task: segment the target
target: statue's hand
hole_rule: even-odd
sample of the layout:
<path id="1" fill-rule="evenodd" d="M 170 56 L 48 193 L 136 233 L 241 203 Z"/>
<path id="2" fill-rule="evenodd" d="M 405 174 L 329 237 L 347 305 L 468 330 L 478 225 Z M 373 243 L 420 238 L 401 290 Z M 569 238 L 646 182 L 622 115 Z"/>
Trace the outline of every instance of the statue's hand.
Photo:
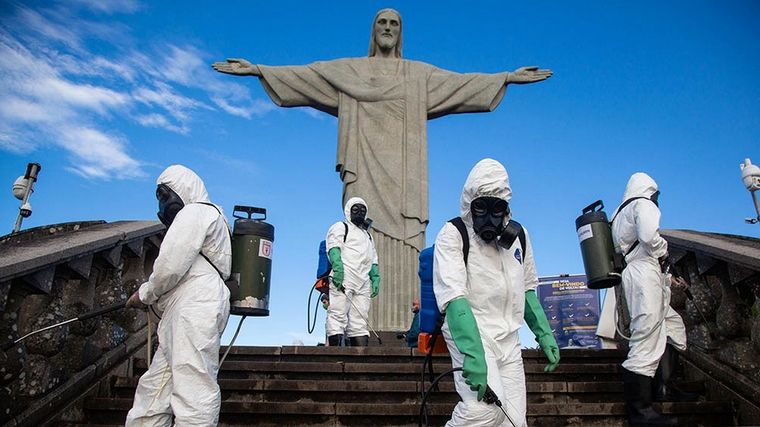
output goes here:
<path id="1" fill-rule="evenodd" d="M 260 71 L 257 65 L 251 63 L 245 59 L 235 58 L 229 58 L 224 62 L 216 62 L 211 65 L 213 69 L 219 72 L 227 74 L 245 76 L 260 76 Z"/>
<path id="2" fill-rule="evenodd" d="M 509 73 L 508 83 L 519 84 L 526 84 L 533 83 L 545 80 L 552 76 L 553 72 L 549 69 L 540 69 L 536 66 L 530 66 L 528 67 L 523 67 L 519 68 L 513 72 Z"/>

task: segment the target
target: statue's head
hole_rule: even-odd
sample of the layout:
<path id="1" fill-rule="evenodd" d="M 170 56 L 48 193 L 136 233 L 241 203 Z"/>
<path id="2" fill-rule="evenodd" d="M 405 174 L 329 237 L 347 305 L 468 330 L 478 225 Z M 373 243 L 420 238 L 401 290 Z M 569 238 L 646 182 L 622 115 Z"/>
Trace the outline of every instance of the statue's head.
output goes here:
<path id="1" fill-rule="evenodd" d="M 392 51 L 391 57 L 402 58 L 402 22 L 400 14 L 396 10 L 388 8 L 380 10 L 375 16 L 372 27 L 368 57 L 378 56 L 379 51 Z"/>

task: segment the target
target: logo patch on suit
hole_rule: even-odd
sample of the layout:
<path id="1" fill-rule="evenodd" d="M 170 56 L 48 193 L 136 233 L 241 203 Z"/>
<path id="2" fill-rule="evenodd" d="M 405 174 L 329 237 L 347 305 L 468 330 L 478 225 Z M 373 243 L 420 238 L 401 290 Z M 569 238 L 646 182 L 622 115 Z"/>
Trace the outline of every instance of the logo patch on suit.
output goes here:
<path id="1" fill-rule="evenodd" d="M 517 261 L 521 264 L 522 264 L 522 256 L 520 248 L 517 248 L 514 253 L 514 255 Z"/>

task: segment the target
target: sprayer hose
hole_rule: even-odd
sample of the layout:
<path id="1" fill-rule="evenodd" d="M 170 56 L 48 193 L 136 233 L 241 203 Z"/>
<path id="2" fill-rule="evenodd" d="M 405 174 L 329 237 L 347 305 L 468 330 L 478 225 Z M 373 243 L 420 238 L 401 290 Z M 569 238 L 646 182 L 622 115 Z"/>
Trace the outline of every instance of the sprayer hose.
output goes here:
<path id="1" fill-rule="evenodd" d="M 316 287 L 317 283 L 315 282 L 310 291 L 308 300 L 307 305 L 307 330 L 310 335 L 313 332 L 316 326 L 317 317 L 319 305 L 319 300 L 315 305 L 313 320 L 312 322 L 310 317 L 311 311 L 310 311 L 312 296 Z"/>
<path id="2" fill-rule="evenodd" d="M 244 315 L 241 318 L 236 330 L 234 334 L 232 339 L 219 363 L 220 368 L 222 364 L 226 358 L 234 344 L 237 338 L 242 326 L 244 319 L 248 316 Z"/>

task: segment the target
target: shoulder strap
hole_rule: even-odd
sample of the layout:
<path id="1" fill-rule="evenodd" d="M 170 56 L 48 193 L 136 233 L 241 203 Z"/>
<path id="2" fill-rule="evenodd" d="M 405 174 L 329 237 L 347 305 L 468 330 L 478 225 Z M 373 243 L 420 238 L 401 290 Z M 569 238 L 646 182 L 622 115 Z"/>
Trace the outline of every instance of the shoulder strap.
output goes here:
<path id="1" fill-rule="evenodd" d="M 221 212 L 216 205 L 213 204 L 208 202 L 195 202 L 195 203 L 213 207 L 221 216 Z"/>
<path id="2" fill-rule="evenodd" d="M 631 246 L 628 251 L 624 254 L 624 257 L 627 257 L 630 253 L 634 252 L 633 251 L 639 244 L 640 243 L 638 239 L 631 245 Z"/>
<path id="3" fill-rule="evenodd" d="M 209 259 L 202 251 L 198 253 L 216 270 L 220 277 L 223 281 L 227 281 L 222 273 L 210 259 Z M 196 203 L 205 205 L 213 207 L 219 214 L 221 216 L 221 212 L 216 205 L 206 202 L 196 202 Z M 232 235 L 229 229 L 227 230 L 230 235 L 230 239 L 232 239 Z"/>
<path id="4" fill-rule="evenodd" d="M 525 256 L 526 250 L 526 234 L 524 229 L 521 225 L 518 235 L 522 251 L 523 256 Z"/>
<path id="5" fill-rule="evenodd" d="M 227 281 L 222 273 L 210 259 L 202 252 L 198 253 L 214 268 L 219 275 L 222 280 L 225 281 Z"/>
<path id="6" fill-rule="evenodd" d="M 218 212 L 221 217 L 222 215 L 222 214 L 218 207 L 215 205 L 211 203 L 205 202 L 196 202 L 194 203 L 206 205 L 212 207 Z M 232 239 L 232 234 L 228 226 L 228 234 L 230 235 L 230 239 Z M 225 225 L 227 222 L 225 218 L 225 220 Z"/>
<path id="7" fill-rule="evenodd" d="M 649 200 L 649 198 L 642 196 L 637 196 L 639 197 L 634 197 L 626 200 L 622 203 L 613 217 L 609 222 L 611 224 L 613 223 L 617 216 L 621 213 L 624 208 L 634 201 L 640 199 L 645 199 Z"/>
<path id="8" fill-rule="evenodd" d="M 456 227 L 460 234 L 462 239 L 462 244 L 463 256 L 465 265 L 467 265 L 469 249 L 469 235 L 467 231 L 466 227 L 461 217 L 456 217 L 448 221 L 449 222 Z"/>
<path id="9" fill-rule="evenodd" d="M 345 243 L 347 238 L 347 236 L 349 229 L 348 224 L 344 221 L 342 221 L 343 224 L 345 229 L 344 232 L 343 242 Z"/>
<path id="10" fill-rule="evenodd" d="M 609 224 L 612 225 L 612 224 L 616 218 L 622 211 L 625 207 L 634 201 L 639 199 L 643 199 L 650 200 L 649 198 L 642 196 L 638 196 L 625 200 L 618 209 Z M 638 239 L 637 239 L 626 252 L 623 256 L 624 258 L 628 256 L 640 243 Z"/>

